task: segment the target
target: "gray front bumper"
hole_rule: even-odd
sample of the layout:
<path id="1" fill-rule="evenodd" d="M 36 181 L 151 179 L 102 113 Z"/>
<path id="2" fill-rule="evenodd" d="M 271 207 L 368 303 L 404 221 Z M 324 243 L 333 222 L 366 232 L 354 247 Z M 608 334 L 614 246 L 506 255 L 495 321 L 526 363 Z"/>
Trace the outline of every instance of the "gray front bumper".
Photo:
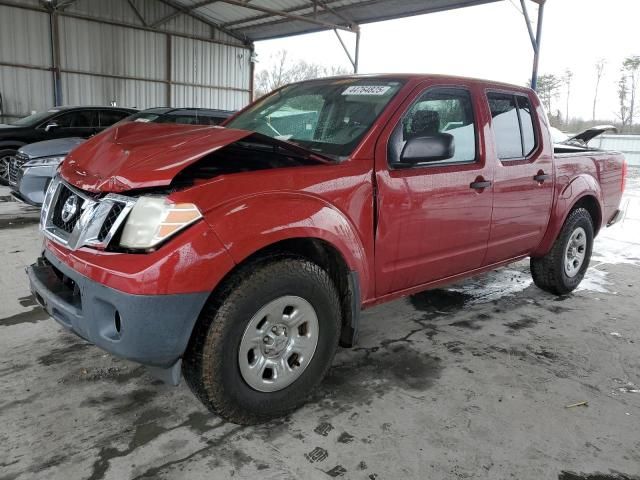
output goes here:
<path id="1" fill-rule="evenodd" d="M 42 165 L 44 166 L 26 167 L 22 167 L 19 172 L 14 188 L 17 197 L 23 201 L 34 206 L 40 206 L 43 202 L 46 190 L 52 178 L 55 176 L 57 165 Z"/>
<path id="2" fill-rule="evenodd" d="M 121 292 L 105 286 L 86 277 L 71 269 L 46 250 L 43 259 L 27 268 L 31 289 L 36 299 L 58 323 L 101 348 L 115 355 L 152 367 L 156 375 L 175 384 L 179 379 L 179 362 L 186 348 L 195 323 L 208 297 L 208 292 L 170 295 L 135 295 Z"/>

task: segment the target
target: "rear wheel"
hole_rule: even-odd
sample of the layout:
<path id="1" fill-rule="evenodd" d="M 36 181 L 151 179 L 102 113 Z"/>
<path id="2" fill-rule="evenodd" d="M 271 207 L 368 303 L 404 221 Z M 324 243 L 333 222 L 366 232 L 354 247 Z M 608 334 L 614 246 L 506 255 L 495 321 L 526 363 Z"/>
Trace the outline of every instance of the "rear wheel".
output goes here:
<path id="1" fill-rule="evenodd" d="M 11 160 L 17 152 L 11 149 L 4 149 L 0 151 L 0 183 L 8 186 L 9 180 L 9 165 Z"/>
<path id="2" fill-rule="evenodd" d="M 550 252 L 543 257 L 531 258 L 531 271 L 534 282 L 539 288 L 558 295 L 566 294 L 574 290 L 582 280 L 589 265 L 592 252 L 594 233 L 593 223 L 589 212 L 582 208 L 577 208 L 571 212 L 564 225 Z"/>
<path id="3" fill-rule="evenodd" d="M 302 258 L 279 258 L 241 268 L 204 309 L 183 360 L 183 373 L 190 388 L 209 409 L 226 419 L 239 424 L 254 424 L 285 415 L 299 407 L 324 377 L 330 366 L 338 344 L 341 323 L 339 298 L 336 289 L 327 273 L 318 266 Z"/>

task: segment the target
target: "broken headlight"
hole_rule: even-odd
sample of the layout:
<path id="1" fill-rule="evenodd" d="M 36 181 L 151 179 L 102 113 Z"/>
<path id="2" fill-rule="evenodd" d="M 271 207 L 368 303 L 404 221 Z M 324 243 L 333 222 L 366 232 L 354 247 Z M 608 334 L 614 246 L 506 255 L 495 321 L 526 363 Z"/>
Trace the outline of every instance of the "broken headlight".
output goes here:
<path id="1" fill-rule="evenodd" d="M 200 219 L 202 215 L 197 207 L 190 203 L 172 203 L 164 197 L 144 196 L 138 198 L 127 218 L 119 242 L 121 247 L 132 249 L 151 249 Z"/>

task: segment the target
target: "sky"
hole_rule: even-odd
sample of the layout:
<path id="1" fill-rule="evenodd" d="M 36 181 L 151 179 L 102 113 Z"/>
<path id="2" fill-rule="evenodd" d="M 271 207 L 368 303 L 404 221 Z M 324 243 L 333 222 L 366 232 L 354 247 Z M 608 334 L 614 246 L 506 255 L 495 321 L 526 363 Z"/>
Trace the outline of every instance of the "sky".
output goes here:
<path id="1" fill-rule="evenodd" d="M 364 25 L 361 29 L 360 73 L 390 73 L 405 72 L 451 74 L 496 80 L 523 85 L 530 79 L 533 55 L 532 47 L 518 0 L 504 0 L 496 3 Z M 569 100 L 569 117 L 591 119 L 595 79 L 595 62 L 602 57 L 606 63 L 598 95 L 597 118 L 613 120 L 617 109 L 616 86 L 622 59 L 630 55 L 640 55 L 640 0 L 548 0 L 545 6 L 539 74 L 563 74 L 568 68 L 574 73 Z M 327 65 L 338 64 L 352 68 L 333 31 L 329 31 L 255 43 L 258 60 L 257 70 L 268 67 L 273 56 L 280 50 L 287 50 L 289 58 Z M 553 107 L 565 114 L 567 94 L 563 91 Z M 534 25 L 537 17 L 537 4 L 527 0 L 527 5 Z M 353 34 L 342 32 L 344 40 L 353 44 Z"/>

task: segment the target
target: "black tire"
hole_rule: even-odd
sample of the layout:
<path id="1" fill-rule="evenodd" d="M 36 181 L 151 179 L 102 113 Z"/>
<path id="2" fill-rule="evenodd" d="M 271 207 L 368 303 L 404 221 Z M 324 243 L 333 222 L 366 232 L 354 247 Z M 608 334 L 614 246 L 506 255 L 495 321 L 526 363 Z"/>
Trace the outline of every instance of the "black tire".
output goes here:
<path id="1" fill-rule="evenodd" d="M 13 157 L 18 152 L 13 149 L 0 149 L 0 184 L 5 185 L 9 185 L 8 178 L 8 169 L 9 171 L 8 158 Z"/>
<path id="2" fill-rule="evenodd" d="M 552 248 L 545 256 L 536 258 L 532 257 L 530 261 L 531 273 L 535 284 L 541 289 L 557 295 L 564 295 L 574 290 L 581 282 L 589 265 L 593 247 L 594 233 L 593 221 L 587 210 L 583 208 L 576 208 L 569 215 L 561 231 Z M 571 277 L 565 272 L 565 251 L 573 233 L 581 227 L 586 234 L 586 245 L 583 262 L 575 276 Z"/>
<path id="3" fill-rule="evenodd" d="M 183 359 L 183 374 L 189 387 L 208 409 L 227 420 L 244 425 L 260 423 L 288 414 L 301 406 L 326 375 L 337 349 L 341 326 L 340 302 L 335 286 L 326 272 L 315 264 L 303 258 L 291 257 L 275 257 L 241 267 L 208 302 L 200 316 Z M 273 300 L 288 295 L 295 295 L 308 301 L 314 309 L 318 320 L 318 341 L 315 352 L 301 375 L 289 386 L 274 392 L 262 392 L 250 387 L 241 374 L 238 357 L 241 339 L 250 320 L 261 308 Z"/>

